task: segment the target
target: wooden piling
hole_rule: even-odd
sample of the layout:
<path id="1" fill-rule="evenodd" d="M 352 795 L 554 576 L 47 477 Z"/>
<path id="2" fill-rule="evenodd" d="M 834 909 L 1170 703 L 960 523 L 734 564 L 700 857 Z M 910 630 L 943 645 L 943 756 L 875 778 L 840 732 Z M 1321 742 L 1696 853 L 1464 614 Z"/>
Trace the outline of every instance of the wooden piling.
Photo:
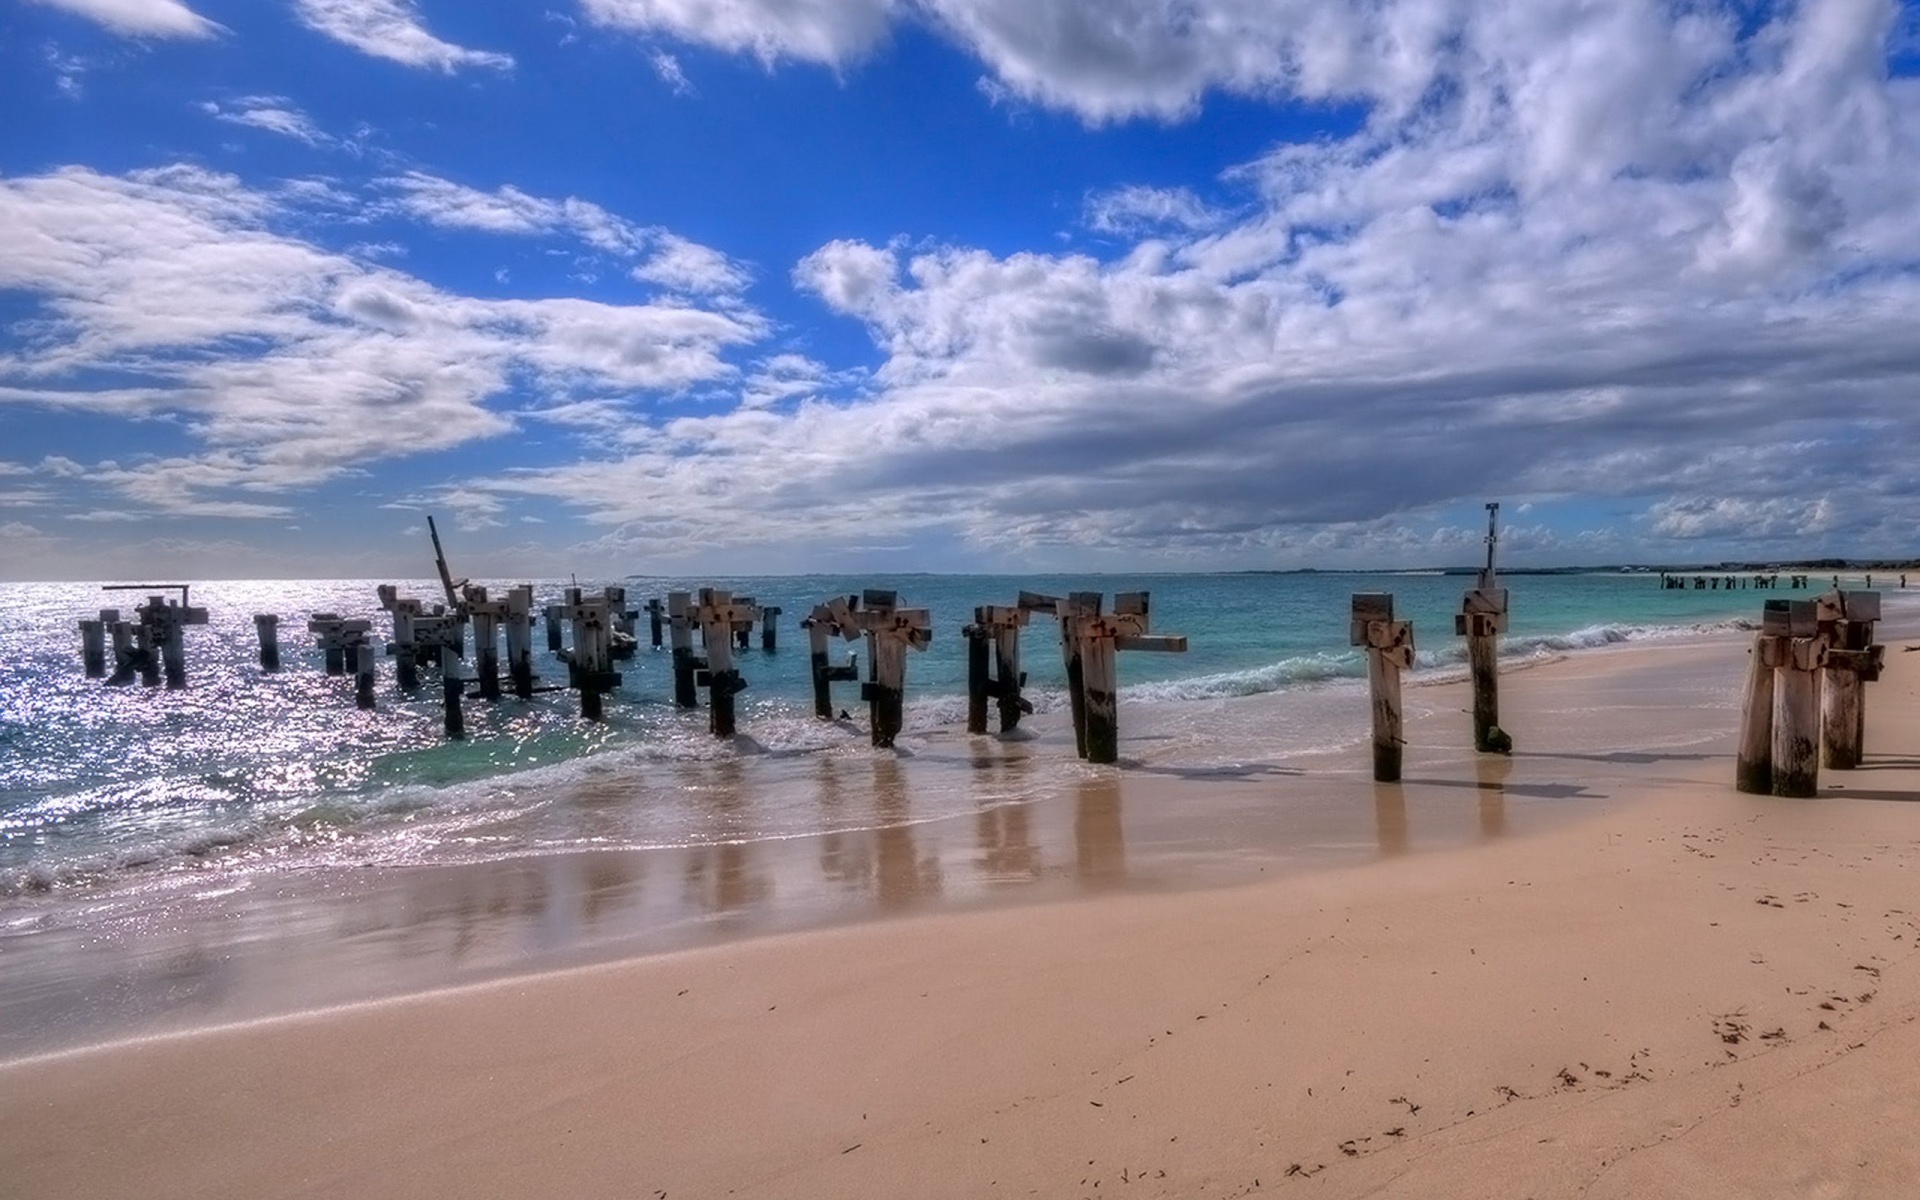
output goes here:
<path id="1" fill-rule="evenodd" d="M 1508 626 L 1508 592 L 1497 583 L 1496 564 L 1498 502 L 1487 503 L 1486 563 L 1474 588 L 1464 595 L 1461 612 L 1455 616 L 1456 633 L 1467 637 L 1472 700 L 1473 743 L 1478 752 L 1511 753 L 1511 740 L 1499 726 L 1498 699 L 1498 637 Z"/>
<path id="2" fill-rule="evenodd" d="M 1412 667 L 1414 647 L 1411 623 L 1393 620 L 1393 595 L 1382 593 L 1352 595 L 1350 643 L 1366 648 L 1372 723 L 1373 778 L 1378 782 L 1395 782 L 1401 778 L 1404 741 L 1401 672 Z"/>
<path id="3" fill-rule="evenodd" d="M 79 621 L 82 645 L 83 671 L 86 678 L 100 678 L 106 676 L 106 625 L 99 617 Z"/>
<path id="4" fill-rule="evenodd" d="M 262 670 L 271 673 L 279 671 L 281 664 L 278 640 L 278 629 L 279 617 L 275 614 L 267 613 L 254 615 L 259 644 L 259 662 Z"/>
<path id="5" fill-rule="evenodd" d="M 663 645 L 663 618 L 665 614 L 664 606 L 658 597 L 648 599 L 645 609 L 649 616 L 650 642 L 652 649 L 659 650 Z"/>
<path id="6" fill-rule="evenodd" d="M 441 646 L 439 657 L 439 662 L 442 679 L 445 737 L 454 740 L 464 739 L 465 735 L 462 705 L 465 683 L 461 671 L 461 660 L 459 654 L 450 647 Z"/>
<path id="7" fill-rule="evenodd" d="M 1749 668 L 1744 692 L 1739 742 L 1736 761 L 1735 789 L 1744 793 L 1766 795 L 1772 792 L 1772 741 L 1773 693 L 1776 670 L 1783 655 L 1783 639 L 1763 633 L 1756 636 L 1750 651 Z"/>
<path id="8" fill-rule="evenodd" d="M 992 632 L 987 620 L 985 608 L 977 606 L 974 611 L 974 622 L 961 630 L 967 646 L 967 709 L 966 726 L 968 734 L 983 734 L 987 732 Z"/>
<path id="9" fill-rule="evenodd" d="M 669 615 L 675 704 L 680 708 L 689 709 L 697 707 L 698 699 L 695 673 L 699 664 L 692 647 L 691 596 L 688 592 L 670 592 L 667 598 L 667 610 Z"/>
<path id="10" fill-rule="evenodd" d="M 1858 738 L 1862 725 L 1861 718 L 1863 686 L 1858 668 L 1840 657 L 1850 651 L 1829 651 L 1820 688 L 1822 744 L 1822 766 L 1835 770 L 1852 770 L 1860 765 L 1861 749 Z"/>
<path id="11" fill-rule="evenodd" d="M 1834 591 L 1815 600 L 1821 637 L 1827 646 L 1819 690 L 1821 709 L 1822 765 L 1830 769 L 1851 770 L 1859 766 L 1864 750 L 1866 684 L 1879 678 L 1885 647 L 1875 646 L 1875 628 L 1880 616 L 1880 596 L 1872 591 Z"/>
<path id="12" fill-rule="evenodd" d="M 924 650 L 931 640 L 931 621 L 926 609 L 900 609 L 896 592 L 871 588 L 861 593 L 859 609 L 851 611 L 851 617 L 866 634 L 869 659 L 869 677 L 862 689 L 862 697 L 869 705 L 871 743 L 878 748 L 892 748 L 904 724 L 904 692 L 906 653 L 909 649 Z"/>
<path id="13" fill-rule="evenodd" d="M 534 676 L 532 665 L 532 588 L 530 584 L 524 584 L 509 590 L 507 597 L 506 644 L 508 674 L 515 696 L 522 699 L 529 699 L 533 696 Z"/>
<path id="14" fill-rule="evenodd" d="M 1003 735 L 1017 728 L 1022 716 L 1032 711 L 1032 705 L 1022 695 L 1025 679 L 1020 666 L 1020 629 L 1027 623 L 1028 611 L 1018 607 L 1003 609 L 996 606 L 988 608 L 993 644 L 995 669 L 994 690 L 999 722 L 999 732 Z"/>
<path id="15" fill-rule="evenodd" d="M 578 588 L 568 589 L 567 617 L 572 625 L 572 650 L 568 658 L 570 684 L 580 692 L 581 717 L 597 722 L 604 717 L 603 695 L 621 682 L 620 676 L 612 671 L 612 644 L 617 604 L 604 592 L 598 596 L 586 598 Z"/>
<path id="16" fill-rule="evenodd" d="M 1816 637 L 1790 638 L 1787 660 L 1776 673 L 1775 679 L 1772 757 L 1773 795 L 1782 797 L 1805 798 L 1816 796 L 1818 788 L 1819 715 L 1816 696 L 1817 676 L 1824 648 Z"/>
<path id="17" fill-rule="evenodd" d="M 376 653 L 371 641 L 362 640 L 356 648 L 356 704 L 362 711 L 375 709 Z"/>
<path id="18" fill-rule="evenodd" d="M 563 651 L 564 645 L 562 630 L 562 623 L 565 606 L 560 604 L 548 605 L 545 610 L 546 624 L 546 639 L 548 652 L 559 653 Z"/>
<path id="19" fill-rule="evenodd" d="M 506 601 L 490 599 L 487 587 L 470 585 L 463 590 L 462 609 L 471 624 L 476 671 L 481 698 L 497 702 L 501 697 L 499 650 L 499 628 L 509 611 Z"/>
<path id="20" fill-rule="evenodd" d="M 397 684 L 402 692 L 411 693 L 419 688 L 419 664 L 414 633 L 414 613 L 410 610 L 395 609 L 392 617 L 394 638 L 388 647 L 389 652 L 395 659 Z"/>
<path id="21" fill-rule="evenodd" d="M 830 636 L 838 636 L 850 641 L 860 636 L 860 631 L 852 615 L 853 606 L 848 600 L 837 597 L 815 606 L 810 615 L 800 622 L 809 639 L 810 669 L 816 717 L 831 721 L 837 717 L 831 694 L 831 683 L 843 681 L 857 681 L 858 673 L 852 653 L 844 666 L 830 666 L 828 652 Z"/>
<path id="22" fill-rule="evenodd" d="M 1087 758 L 1087 712 L 1082 639 L 1079 625 L 1080 619 L 1098 617 L 1105 601 L 1101 592 L 1075 592 L 1070 594 L 1061 609 L 1061 637 L 1068 695 L 1077 756 Z"/>
<path id="23" fill-rule="evenodd" d="M 100 616 L 104 624 L 111 648 L 113 665 L 112 670 L 114 679 L 124 682 L 132 680 L 133 635 L 130 624 L 122 620 L 118 609 L 101 610 Z"/>
<path id="24" fill-rule="evenodd" d="M 702 629 L 707 655 L 704 674 L 709 693 L 709 729 L 717 737 L 732 737 L 736 731 L 736 695 L 747 686 L 733 663 L 733 649 L 744 624 L 748 629 L 757 611 L 750 598 L 734 598 L 724 589 L 702 588 L 692 616 Z M 741 641 L 741 645 L 750 645 L 750 641 Z"/>
<path id="25" fill-rule="evenodd" d="M 1092 636 L 1081 639 L 1082 690 L 1084 697 L 1084 758 L 1093 763 L 1115 763 L 1118 756 L 1116 644 L 1113 637 Z"/>
<path id="26" fill-rule="evenodd" d="M 761 626 L 761 642 L 763 652 L 772 653 L 777 651 L 776 619 L 782 611 L 781 606 L 761 606 L 758 610 L 760 614 Z"/>

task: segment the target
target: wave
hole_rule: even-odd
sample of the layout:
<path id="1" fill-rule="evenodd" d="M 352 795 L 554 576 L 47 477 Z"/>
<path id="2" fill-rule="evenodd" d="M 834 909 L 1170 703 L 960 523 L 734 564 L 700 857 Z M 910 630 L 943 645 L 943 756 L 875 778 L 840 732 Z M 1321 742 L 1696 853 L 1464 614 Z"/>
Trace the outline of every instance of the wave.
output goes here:
<path id="1" fill-rule="evenodd" d="M 1122 686 L 1122 698 L 1150 702 L 1214 700 L 1268 693 L 1288 688 L 1364 678 L 1366 674 L 1365 658 L 1355 649 L 1295 656 L 1257 667 L 1174 680 Z M 1639 641 L 1688 638 L 1755 630 L 1759 624 L 1743 618 L 1683 625 L 1598 624 L 1563 633 L 1502 638 L 1499 655 L 1506 659 L 1533 659 Z M 1468 655 L 1464 641 L 1455 640 L 1438 649 L 1415 651 L 1415 670 L 1440 671 L 1464 665 Z"/>

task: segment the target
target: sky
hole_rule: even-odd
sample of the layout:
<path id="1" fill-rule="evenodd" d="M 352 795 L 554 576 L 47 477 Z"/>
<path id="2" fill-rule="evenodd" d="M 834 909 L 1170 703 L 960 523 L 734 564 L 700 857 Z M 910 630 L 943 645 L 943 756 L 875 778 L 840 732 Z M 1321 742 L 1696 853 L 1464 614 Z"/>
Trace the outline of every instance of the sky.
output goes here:
<path id="1" fill-rule="evenodd" d="M 426 569 L 425 515 L 437 516 L 459 572 L 477 576 L 1424 567 L 1477 561 L 1487 500 L 1502 501 L 1504 562 L 1531 566 L 1920 553 L 1920 10 L 1888 0 L 554 0 L 0 0 L 0 578 L 379 576 Z"/>

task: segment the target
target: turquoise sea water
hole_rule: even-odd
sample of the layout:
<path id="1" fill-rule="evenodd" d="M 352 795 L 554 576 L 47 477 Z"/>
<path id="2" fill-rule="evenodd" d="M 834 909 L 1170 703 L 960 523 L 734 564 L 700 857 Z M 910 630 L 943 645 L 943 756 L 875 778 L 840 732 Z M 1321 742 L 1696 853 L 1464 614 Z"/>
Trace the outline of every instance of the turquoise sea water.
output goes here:
<path id="1" fill-rule="evenodd" d="M 1189 653 L 1122 655 L 1122 754 L 1187 765 L 1181 754 L 1227 764 L 1248 744 L 1271 754 L 1329 748 L 1365 735 L 1351 711 L 1274 728 L 1220 730 L 1237 718 L 1226 696 L 1356 688 L 1362 659 L 1346 645 L 1348 598 L 1355 591 L 1392 591 L 1401 616 L 1414 620 L 1422 670 L 1446 670 L 1464 658 L 1451 618 L 1471 577 L 1433 574 L 1343 575 L 935 576 L 581 580 L 625 583 L 632 602 L 708 583 L 782 607 L 779 651 L 742 653 L 741 737 L 725 743 L 708 736 L 704 714 L 672 707 L 666 656 L 642 646 L 600 725 L 581 722 L 570 693 L 467 706 L 467 741 L 445 741 L 435 676 L 413 697 L 400 694 L 384 658 L 376 712 L 355 709 L 350 679 L 326 676 L 303 626 L 315 610 L 374 617 L 376 635 L 387 627 L 370 580 L 196 583 L 192 601 L 211 610 L 210 625 L 188 630 L 188 688 L 108 687 L 82 677 L 76 621 L 110 604 L 131 612 L 134 597 L 82 584 L 0 585 L 0 786 L 0 899 L 71 895 L 190 868 L 246 870 L 316 863 L 429 863 L 596 847 L 657 847 L 784 837 L 823 831 L 833 819 L 786 786 L 820 756 L 871 756 L 863 726 L 812 718 L 805 639 L 796 622 L 818 600 L 871 587 L 896 588 L 904 603 L 933 610 L 935 642 L 908 663 L 908 727 L 899 751 L 935 764 L 962 741 L 964 645 L 958 631 L 978 603 L 1011 603 L 1018 591 L 1150 590 L 1154 631 L 1187 635 Z M 1514 659 L 1735 627 L 1757 618 L 1762 600 L 1791 592 L 1663 590 L 1650 574 L 1511 576 L 1512 622 L 1502 653 Z M 1043 751 L 1071 761 L 1058 714 L 1063 674 L 1053 625 L 1039 617 L 1023 643 L 1036 729 Z M 1205 714 L 1209 738 L 1129 746 L 1128 732 L 1150 708 L 1163 728 Z M 253 613 L 281 613 L 284 671 L 268 676 L 257 668 Z M 912 803 L 929 815 L 940 812 L 938 775 L 918 775 Z M 538 667 L 547 683 L 565 680 L 537 634 Z M 735 802 L 702 805 L 720 771 Z M 840 684 L 837 699 L 864 720 L 853 685 Z M 401 592 L 432 598 L 436 585 L 413 580 Z M 538 603 L 558 597 L 559 582 L 537 583 Z"/>

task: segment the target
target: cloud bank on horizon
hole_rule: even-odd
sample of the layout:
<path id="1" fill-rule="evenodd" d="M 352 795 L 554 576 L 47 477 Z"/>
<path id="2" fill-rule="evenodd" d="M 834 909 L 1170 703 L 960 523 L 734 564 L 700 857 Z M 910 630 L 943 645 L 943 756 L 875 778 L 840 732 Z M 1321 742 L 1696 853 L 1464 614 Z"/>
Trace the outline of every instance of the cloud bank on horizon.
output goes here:
<path id="1" fill-rule="evenodd" d="M 1912 554 L 1920 402 L 1920 18 L 1893 0 L 1689 0 L 575 0 L 544 12 L 483 13 L 441 0 L 35 0 L 0 18 L 0 57 L 23 116 L 0 163 L 0 578 L 177 568 L 203 574 L 337 572 L 418 557 L 394 542 L 421 507 L 453 514 L 475 571 L 1149 568 L 1428 565 L 1472 560 L 1482 499 L 1509 501 L 1511 556 L 1530 563 Z"/>

